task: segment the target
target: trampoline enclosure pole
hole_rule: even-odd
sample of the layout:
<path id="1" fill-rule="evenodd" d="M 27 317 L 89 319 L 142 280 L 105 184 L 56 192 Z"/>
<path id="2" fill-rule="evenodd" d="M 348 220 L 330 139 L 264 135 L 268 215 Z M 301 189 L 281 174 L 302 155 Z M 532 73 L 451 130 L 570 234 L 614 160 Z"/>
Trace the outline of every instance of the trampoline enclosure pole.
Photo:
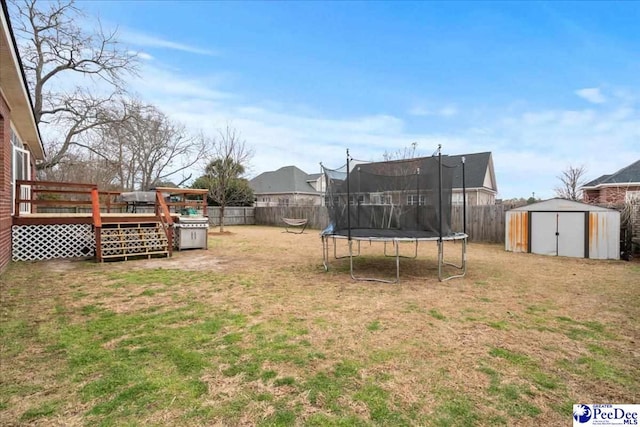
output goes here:
<path id="1" fill-rule="evenodd" d="M 439 201 L 438 205 L 439 217 L 439 242 L 442 242 L 443 232 L 443 228 L 442 205 L 442 162 L 441 145 L 438 145 L 438 160 L 439 164 L 438 185 L 439 185 L 438 190 L 438 195 Z"/>
<path id="2" fill-rule="evenodd" d="M 346 152 L 347 156 L 346 163 L 347 173 L 346 177 L 347 181 L 347 218 L 348 238 L 349 243 L 351 240 L 351 231 L 350 208 L 350 166 L 349 155 L 349 151 L 347 148 Z"/>
<path id="3" fill-rule="evenodd" d="M 416 215 L 416 226 L 419 226 L 420 222 L 420 168 L 418 167 L 416 171 L 417 202 Z"/>
<path id="4" fill-rule="evenodd" d="M 467 227 L 466 218 L 466 190 L 465 169 L 465 158 L 463 155 L 462 160 L 462 177 L 463 199 L 463 233 L 466 234 L 466 225 Z"/>

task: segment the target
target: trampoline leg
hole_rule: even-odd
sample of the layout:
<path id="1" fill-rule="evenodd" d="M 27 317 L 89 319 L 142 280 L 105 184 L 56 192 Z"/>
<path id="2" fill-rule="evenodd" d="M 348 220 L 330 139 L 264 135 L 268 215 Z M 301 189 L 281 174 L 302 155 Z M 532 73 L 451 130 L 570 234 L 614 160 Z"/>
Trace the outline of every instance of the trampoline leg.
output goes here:
<path id="1" fill-rule="evenodd" d="M 442 270 L 443 264 L 442 266 L 443 256 L 443 244 L 442 240 L 438 240 L 437 244 L 438 248 L 437 262 L 438 264 L 438 277 L 439 281 L 443 281 Z"/>
<path id="2" fill-rule="evenodd" d="M 460 266 L 452 263 L 448 263 L 444 262 L 444 242 L 439 240 L 438 245 L 438 273 L 439 281 L 447 281 L 451 279 L 464 277 L 466 274 L 466 238 L 462 239 L 461 252 L 461 262 Z M 447 277 L 443 277 L 443 266 L 445 265 L 452 266 L 461 271 L 459 274 L 455 274 Z"/>
<path id="3" fill-rule="evenodd" d="M 371 281 L 376 282 L 387 283 L 391 284 L 399 282 L 399 271 L 400 267 L 399 262 L 399 258 L 398 242 L 394 240 L 394 243 L 396 255 L 396 276 L 395 280 L 388 280 L 375 278 L 355 277 L 353 269 L 353 262 L 352 241 L 349 241 L 350 275 L 353 280 L 362 281 Z M 359 246 L 358 248 L 358 254 L 359 252 Z"/>
<path id="4" fill-rule="evenodd" d="M 349 257 L 350 265 L 350 274 L 352 278 L 357 280 L 354 275 L 353 272 L 353 265 L 352 246 L 352 242 L 350 239 L 348 242 Z"/>
<path id="5" fill-rule="evenodd" d="M 343 256 L 338 256 L 337 253 L 336 244 L 336 240 L 337 239 L 333 238 L 334 248 L 334 258 L 336 259 L 340 259 L 344 258 L 349 257 L 351 256 L 351 254 Z M 353 256 L 359 256 L 360 254 L 360 241 L 357 241 L 357 253 L 354 255 Z"/>
<path id="6" fill-rule="evenodd" d="M 398 283 L 399 281 L 400 262 L 399 259 L 399 242 L 394 240 L 395 251 L 396 261 L 396 279 L 395 283 Z"/>
<path id="7" fill-rule="evenodd" d="M 324 236 L 321 236 L 322 245 L 323 259 L 323 266 L 326 273 L 329 269 L 328 262 L 329 254 L 329 250 L 328 245 L 329 245 L 328 241 L 328 237 Z M 334 240 L 334 245 L 335 243 L 335 238 Z"/>
<path id="8" fill-rule="evenodd" d="M 415 240 L 415 248 L 413 256 L 406 256 L 400 255 L 401 258 L 416 259 L 418 254 L 418 240 Z M 385 240 L 384 245 L 384 256 L 387 257 L 392 257 L 396 255 L 390 254 L 392 255 L 387 254 L 387 243 Z"/>
<path id="9" fill-rule="evenodd" d="M 460 265 L 444 261 L 444 266 L 445 265 L 451 266 L 457 268 L 457 269 L 461 269 L 465 268 L 465 264 L 464 266 L 465 261 L 466 249 L 465 251 L 466 242 L 466 238 L 462 243 L 462 252 L 461 261 Z M 444 260 L 444 256 L 443 259 Z"/>

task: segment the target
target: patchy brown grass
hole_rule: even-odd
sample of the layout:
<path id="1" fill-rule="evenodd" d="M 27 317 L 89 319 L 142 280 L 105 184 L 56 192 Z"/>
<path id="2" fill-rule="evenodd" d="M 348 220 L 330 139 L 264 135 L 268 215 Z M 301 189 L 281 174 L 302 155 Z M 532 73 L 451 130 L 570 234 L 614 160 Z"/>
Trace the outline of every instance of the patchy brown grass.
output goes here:
<path id="1" fill-rule="evenodd" d="M 177 252 L 173 258 L 107 263 L 58 261 L 14 264 L 2 276 L 2 375 L 0 387 L 0 425 L 164 424 L 178 425 L 565 425 L 570 422 L 572 403 L 632 403 L 640 401 L 639 298 L 640 264 L 636 263 L 546 257 L 505 252 L 500 245 L 469 244 L 467 277 L 442 283 L 437 281 L 435 243 L 420 244 L 418 260 L 402 260 L 399 285 L 351 281 L 346 260 L 332 260 L 330 272 L 323 272 L 320 238 L 313 229 L 301 235 L 283 233 L 281 228 L 255 227 L 230 227 L 230 233 L 209 233 L 210 250 Z M 382 257 L 382 244 L 363 243 L 356 263 L 357 275 L 388 277 L 395 275 L 394 259 Z M 447 253 L 454 258 L 460 247 L 449 243 Z M 403 253 L 411 254 L 412 246 L 402 246 Z"/>

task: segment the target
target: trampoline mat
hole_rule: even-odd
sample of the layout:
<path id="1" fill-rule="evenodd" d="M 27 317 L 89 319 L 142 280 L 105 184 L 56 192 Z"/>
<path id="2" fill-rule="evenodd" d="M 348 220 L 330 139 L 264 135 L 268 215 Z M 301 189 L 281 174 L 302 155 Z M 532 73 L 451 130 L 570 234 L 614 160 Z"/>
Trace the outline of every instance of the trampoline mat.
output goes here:
<path id="1" fill-rule="evenodd" d="M 365 239 L 369 238 L 376 239 L 438 239 L 440 235 L 436 232 L 420 230 L 381 229 L 361 228 L 359 229 L 351 229 L 351 237 Z M 336 230 L 328 235 L 348 237 L 348 230 Z M 463 238 L 464 235 L 456 234 L 443 235 L 443 238 L 451 239 L 456 237 Z"/>

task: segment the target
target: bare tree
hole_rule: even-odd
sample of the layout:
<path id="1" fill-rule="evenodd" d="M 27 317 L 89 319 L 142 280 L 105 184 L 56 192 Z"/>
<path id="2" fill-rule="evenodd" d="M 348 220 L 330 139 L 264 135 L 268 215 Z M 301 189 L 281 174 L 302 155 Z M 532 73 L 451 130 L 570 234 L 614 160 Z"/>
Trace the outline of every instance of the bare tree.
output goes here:
<path id="1" fill-rule="evenodd" d="M 135 101 L 123 101 L 120 108 L 103 113 L 111 118 L 110 122 L 101 127 L 100 142 L 93 145 L 97 152 L 103 153 L 117 167 L 116 180 L 121 188 L 131 190 L 138 189 L 147 190 L 170 178 L 175 180 L 178 175 L 182 174 L 177 183 L 178 186 L 191 179 L 190 169 L 203 160 L 212 147 L 212 143 L 203 136 L 190 136 L 183 125 L 172 120 L 154 106 Z"/>
<path id="2" fill-rule="evenodd" d="M 242 139 L 239 131 L 228 124 L 224 129 L 219 130 L 217 136 L 214 140 L 214 149 L 210 161 L 205 170 L 205 175 L 210 186 L 208 196 L 220 206 L 220 232 L 224 232 L 224 213 L 226 206 L 229 206 L 233 192 L 229 190 L 244 173 L 247 165 L 253 155 L 253 150 L 247 147 L 246 141 Z"/>
<path id="3" fill-rule="evenodd" d="M 116 95 L 123 92 L 125 75 L 136 72 L 137 57 L 118 43 L 115 33 L 105 33 L 99 24 L 97 32 L 89 33 L 75 23 L 81 22 L 82 14 L 72 0 L 60 0 L 49 2 L 39 2 L 35 0 L 11 0 L 13 7 L 15 27 L 19 42 L 23 64 L 34 102 L 34 110 L 36 121 L 42 131 L 48 159 L 38 165 L 38 169 L 48 169 L 62 161 L 73 148 L 82 148 L 78 136 L 106 123 L 107 117 L 100 115 L 106 103 L 113 102 Z M 53 142 L 46 137 L 51 134 L 60 142 Z M 98 91 L 107 92 L 104 96 L 97 95 Z"/>
<path id="4" fill-rule="evenodd" d="M 70 153 L 54 167 L 45 170 L 41 172 L 44 180 L 52 181 L 88 183 L 96 184 L 102 189 L 111 189 L 116 190 L 121 189 L 115 184 L 116 180 L 117 169 L 112 162 L 90 152 L 79 154 Z"/>
<path id="5" fill-rule="evenodd" d="M 417 142 L 412 142 L 409 147 L 405 147 L 394 152 L 390 152 L 386 151 L 383 154 L 383 161 L 403 160 L 410 159 L 414 158 L 416 154 Z"/>
<path id="6" fill-rule="evenodd" d="M 569 165 L 557 178 L 560 180 L 561 184 L 554 189 L 556 195 L 561 198 L 577 201 L 582 199 L 582 192 L 580 189 L 585 183 L 584 176 L 586 173 L 586 169 L 584 165 L 576 166 Z"/>

